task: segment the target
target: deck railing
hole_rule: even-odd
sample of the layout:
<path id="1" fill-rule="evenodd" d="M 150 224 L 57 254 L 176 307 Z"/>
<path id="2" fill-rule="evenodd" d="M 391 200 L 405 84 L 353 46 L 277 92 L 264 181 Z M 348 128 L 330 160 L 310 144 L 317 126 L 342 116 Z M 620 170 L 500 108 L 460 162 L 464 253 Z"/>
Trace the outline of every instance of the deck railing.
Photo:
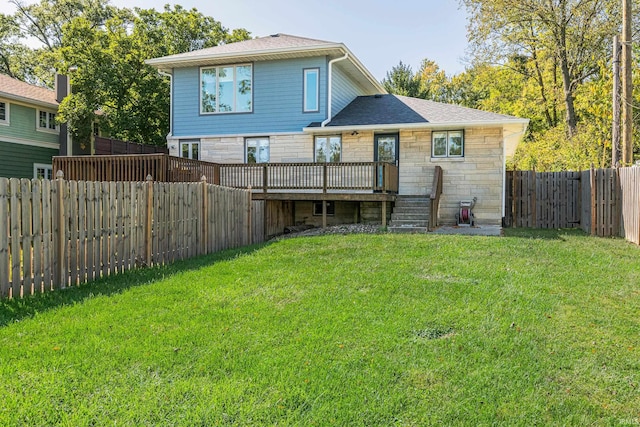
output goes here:
<path id="1" fill-rule="evenodd" d="M 349 191 L 398 192 L 398 168 L 394 164 L 382 162 L 301 163 L 233 164 L 220 164 L 182 158 L 161 154 L 142 155 L 82 156 L 53 157 L 53 171 L 62 170 L 66 179 L 80 181 L 144 181 L 149 174 L 157 182 L 198 182 L 204 174 L 209 183 L 238 188 L 252 187 L 255 191 L 311 191 L 332 192 Z"/>
<path id="2" fill-rule="evenodd" d="M 312 190 L 325 192 L 338 191 L 369 191 L 398 193 L 398 168 L 393 164 L 381 162 L 343 162 L 339 163 L 279 163 L 257 164 L 220 164 L 220 184 L 231 187 L 260 189 L 264 192 L 273 191 L 283 191 Z"/>

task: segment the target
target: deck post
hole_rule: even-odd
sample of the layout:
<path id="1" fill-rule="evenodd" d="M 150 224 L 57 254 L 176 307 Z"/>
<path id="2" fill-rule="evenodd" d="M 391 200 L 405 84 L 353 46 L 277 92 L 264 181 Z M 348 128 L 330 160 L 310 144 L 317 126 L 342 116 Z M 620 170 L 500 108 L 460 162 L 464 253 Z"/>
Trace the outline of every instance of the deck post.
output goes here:
<path id="1" fill-rule="evenodd" d="M 322 202 L 322 227 L 325 228 L 327 227 L 327 202 L 328 201 L 324 200 Z"/>
<path id="2" fill-rule="evenodd" d="M 267 193 L 268 189 L 268 169 L 266 164 L 264 165 L 263 166 L 263 193 Z"/>
<path id="3" fill-rule="evenodd" d="M 385 228 L 387 227 L 387 217 L 386 219 L 387 213 L 387 204 L 386 200 L 383 200 L 382 203 L 382 227 Z"/>

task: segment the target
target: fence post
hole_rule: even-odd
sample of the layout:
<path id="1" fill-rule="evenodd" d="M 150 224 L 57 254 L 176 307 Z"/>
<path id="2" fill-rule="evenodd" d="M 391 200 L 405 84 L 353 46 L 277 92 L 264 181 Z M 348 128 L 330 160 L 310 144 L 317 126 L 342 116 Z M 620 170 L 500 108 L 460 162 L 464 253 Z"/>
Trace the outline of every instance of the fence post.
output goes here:
<path id="1" fill-rule="evenodd" d="M 201 225 L 201 254 L 208 254 L 208 190 L 207 179 L 205 175 L 202 175 L 201 179 L 202 197 Z"/>
<path id="2" fill-rule="evenodd" d="M 250 184 L 248 187 L 248 227 L 247 225 L 248 231 L 247 229 L 248 235 L 248 245 L 251 245 L 253 242 L 253 237 L 252 233 L 253 229 L 252 218 L 252 188 Z"/>
<path id="3" fill-rule="evenodd" d="M 151 175 L 147 175 L 146 180 L 146 191 L 147 195 L 146 206 L 146 218 L 144 234 L 145 236 L 145 256 L 146 266 L 149 267 L 152 265 L 152 250 L 153 232 L 152 228 L 153 224 L 153 179 Z"/>
<path id="4" fill-rule="evenodd" d="M 327 162 L 323 163 L 323 193 L 327 194 L 327 175 L 328 177 L 327 168 Z"/>
<path id="5" fill-rule="evenodd" d="M 6 178 L 0 178 L 0 224 L 3 224 L 0 227 L 0 298 L 7 298 L 9 295 L 9 272 L 10 268 L 9 257 L 9 228 L 8 224 L 9 202 L 9 180 Z"/>
<path id="6" fill-rule="evenodd" d="M 55 226 L 53 236 L 55 252 L 54 253 L 54 288 L 62 289 L 66 288 L 66 259 L 67 261 L 66 246 L 65 213 L 64 208 L 64 191 L 65 185 L 64 174 L 60 169 L 56 174 L 56 179 L 55 183 L 56 193 L 55 206 L 53 210 L 53 219 Z"/>
<path id="7" fill-rule="evenodd" d="M 622 193 L 620 179 L 620 170 L 618 166 L 613 169 L 613 177 L 615 181 L 614 186 L 614 206 L 613 231 L 613 235 L 619 237 L 624 237 L 621 227 L 622 219 Z"/>
<path id="8" fill-rule="evenodd" d="M 592 163 L 590 170 L 590 185 L 591 207 L 591 235 L 596 235 L 596 222 L 597 218 L 596 211 L 597 213 L 596 198 L 596 172 Z"/>

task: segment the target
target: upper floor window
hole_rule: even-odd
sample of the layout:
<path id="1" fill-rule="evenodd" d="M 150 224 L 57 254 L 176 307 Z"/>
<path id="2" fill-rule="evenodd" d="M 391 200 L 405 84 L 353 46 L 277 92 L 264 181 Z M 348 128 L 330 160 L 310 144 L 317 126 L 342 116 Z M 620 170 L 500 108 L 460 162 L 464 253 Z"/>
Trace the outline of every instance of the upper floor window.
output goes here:
<path id="1" fill-rule="evenodd" d="M 316 136 L 315 141 L 315 162 L 341 162 L 341 136 Z"/>
<path id="2" fill-rule="evenodd" d="M 204 67 L 200 69 L 200 84 L 201 88 L 200 103 L 200 114 L 245 112 L 252 112 L 252 65 L 247 64 L 245 65 L 237 65 L 213 67 Z"/>
<path id="3" fill-rule="evenodd" d="M 261 137 L 263 138 L 246 138 L 245 142 L 246 144 L 246 163 L 268 163 L 270 160 L 270 155 L 269 138 Z"/>
<path id="4" fill-rule="evenodd" d="M 319 69 L 315 69 L 304 69 L 304 81 L 303 85 L 304 89 L 304 101 L 303 112 L 319 112 Z"/>
<path id="5" fill-rule="evenodd" d="M 0 124 L 8 124 L 9 122 L 9 104 L 3 101 L 0 101 Z"/>
<path id="6" fill-rule="evenodd" d="M 48 111 L 38 110 L 38 125 L 37 129 L 40 130 L 53 131 L 57 131 L 58 129 L 56 122 L 56 113 Z"/>
<path id="7" fill-rule="evenodd" d="M 437 131 L 432 133 L 432 156 L 441 158 L 450 157 L 464 157 L 464 135 L 463 131 Z"/>
<path id="8" fill-rule="evenodd" d="M 199 140 L 180 140 L 180 157 L 197 160 L 201 159 L 199 153 L 200 151 L 200 145 Z"/>

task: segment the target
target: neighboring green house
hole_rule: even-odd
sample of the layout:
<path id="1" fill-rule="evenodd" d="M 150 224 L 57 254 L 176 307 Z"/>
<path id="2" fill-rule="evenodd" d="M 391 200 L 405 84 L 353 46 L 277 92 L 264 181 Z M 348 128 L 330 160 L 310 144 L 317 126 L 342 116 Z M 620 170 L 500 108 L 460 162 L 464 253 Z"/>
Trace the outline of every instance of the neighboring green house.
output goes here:
<path id="1" fill-rule="evenodd" d="M 28 84 L 13 78 L 0 74 L 0 177 L 37 178 L 52 178 L 52 156 L 59 155 L 60 141 L 59 143 L 60 127 L 55 121 L 58 108 L 55 91 Z"/>

